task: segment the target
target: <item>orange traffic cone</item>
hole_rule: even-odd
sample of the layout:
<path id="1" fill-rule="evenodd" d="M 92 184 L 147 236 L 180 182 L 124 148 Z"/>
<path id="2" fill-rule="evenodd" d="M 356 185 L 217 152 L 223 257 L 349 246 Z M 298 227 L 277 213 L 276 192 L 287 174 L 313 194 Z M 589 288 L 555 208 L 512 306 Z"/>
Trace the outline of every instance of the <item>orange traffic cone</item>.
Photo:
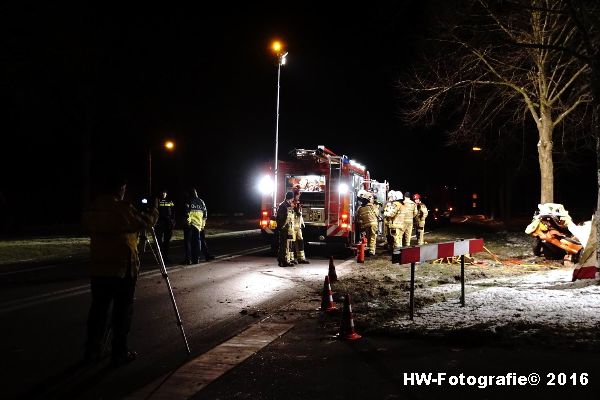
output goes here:
<path id="1" fill-rule="evenodd" d="M 337 280 L 337 276 L 333 259 L 333 256 L 330 256 L 329 267 L 328 275 L 330 282 L 336 282 Z"/>
<path id="2" fill-rule="evenodd" d="M 350 295 L 346 294 L 344 301 L 344 305 L 343 309 L 342 318 L 340 326 L 340 331 L 338 335 L 339 339 L 352 340 L 360 339 L 362 336 L 355 332 L 354 323 L 353 319 Z"/>
<path id="3" fill-rule="evenodd" d="M 332 311 L 336 309 L 335 303 L 333 302 L 331 286 L 330 285 L 329 276 L 325 276 L 324 284 L 322 294 L 322 301 L 320 310 L 323 311 L 328 312 Z"/>

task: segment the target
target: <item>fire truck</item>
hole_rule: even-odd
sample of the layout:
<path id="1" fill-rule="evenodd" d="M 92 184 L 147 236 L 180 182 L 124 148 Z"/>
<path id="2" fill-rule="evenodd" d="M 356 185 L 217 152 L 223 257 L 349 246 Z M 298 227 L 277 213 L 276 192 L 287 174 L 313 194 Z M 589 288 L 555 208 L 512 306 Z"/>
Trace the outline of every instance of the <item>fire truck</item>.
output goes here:
<path id="1" fill-rule="evenodd" d="M 381 183 L 371 179 L 366 167 L 344 155 L 338 155 L 324 146 L 319 146 L 315 150 L 295 149 L 291 151 L 292 161 L 278 161 L 277 182 L 274 182 L 273 165 L 265 166 L 264 174 L 259 184 L 262 196 L 260 226 L 262 235 L 271 245 L 273 252 L 277 249 L 275 213 L 277 205 L 285 198 L 285 193 L 296 187 L 300 188 L 303 220 L 305 224 L 303 228 L 303 237 L 308 246 L 323 246 L 330 247 L 332 251 L 351 248 L 357 239 L 356 235 L 355 214 L 357 207 L 357 194 L 360 189 L 369 190 L 374 193 L 377 202 L 385 204 L 387 189 L 387 182 Z"/>

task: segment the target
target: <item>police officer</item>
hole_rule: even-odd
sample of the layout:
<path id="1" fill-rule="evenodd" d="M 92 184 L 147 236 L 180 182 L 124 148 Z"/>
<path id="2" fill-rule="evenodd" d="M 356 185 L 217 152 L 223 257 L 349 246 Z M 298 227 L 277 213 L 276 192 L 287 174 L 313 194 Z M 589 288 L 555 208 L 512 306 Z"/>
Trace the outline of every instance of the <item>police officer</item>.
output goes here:
<path id="1" fill-rule="evenodd" d="M 276 219 L 279 245 L 278 250 L 278 266 L 285 267 L 294 266 L 291 262 L 291 257 L 289 240 L 293 239 L 294 227 L 294 211 L 292 203 L 294 198 L 294 192 L 288 191 L 285 196 L 285 200 L 280 203 L 277 209 Z"/>
<path id="2" fill-rule="evenodd" d="M 384 215 L 388 220 L 388 225 L 390 233 L 393 239 L 393 247 L 402 247 L 402 235 L 404 231 L 405 223 L 405 207 L 400 201 L 403 197 L 402 192 L 398 191 L 391 191 L 387 194 L 389 200 L 384 210 Z"/>
<path id="3" fill-rule="evenodd" d="M 204 220 L 202 229 L 200 232 L 201 251 L 204 256 L 205 261 L 210 261 L 215 259 L 214 255 L 210 254 L 206 241 L 206 227 L 208 215 L 207 208 L 205 203 L 202 199 L 198 198 L 199 202 L 200 202 Z"/>
<path id="4" fill-rule="evenodd" d="M 417 233 L 418 245 L 422 245 L 425 244 L 424 239 L 424 231 L 425 221 L 428 215 L 428 210 L 425 204 L 421 202 L 421 197 L 417 192 L 413 196 L 413 200 L 416 205 L 417 213 L 415 218 L 415 222 L 417 226 Z"/>
<path id="5" fill-rule="evenodd" d="M 402 246 L 410 246 L 411 239 L 413 227 L 413 222 L 417 214 L 417 210 L 416 205 L 411 199 L 411 193 L 407 191 L 404 195 L 404 200 L 403 202 L 405 210 L 405 217 L 402 238 Z"/>
<path id="6" fill-rule="evenodd" d="M 198 263 L 201 247 L 200 233 L 204 228 L 205 221 L 204 214 L 205 206 L 203 201 L 199 199 L 196 190 L 191 187 L 188 193 L 188 198 L 185 204 L 185 211 L 186 223 L 184 229 L 185 257 L 184 263 L 189 265 Z"/>
<path id="7" fill-rule="evenodd" d="M 372 200 L 373 195 L 364 190 L 360 190 L 357 196 L 361 204 L 356 211 L 356 219 L 359 226 L 358 230 L 365 233 L 367 240 L 367 248 L 365 254 L 367 256 L 374 256 L 376 253 L 376 240 L 377 236 L 378 214 L 377 207 Z"/>
<path id="8" fill-rule="evenodd" d="M 167 191 L 166 189 L 161 192 L 158 203 L 158 209 L 159 215 L 158 220 L 155 226 L 155 231 L 158 245 L 162 252 L 165 261 L 169 261 L 169 246 L 175 222 L 175 214 L 174 203 L 167 196 Z"/>
<path id="9" fill-rule="evenodd" d="M 299 185 L 293 190 L 294 196 L 293 207 L 294 211 L 293 236 L 293 251 L 296 259 L 292 262 L 303 264 L 307 264 L 311 263 L 306 259 L 304 248 L 304 244 L 302 232 L 302 227 L 304 224 L 302 213 L 302 206 L 300 202 L 300 187 Z"/>

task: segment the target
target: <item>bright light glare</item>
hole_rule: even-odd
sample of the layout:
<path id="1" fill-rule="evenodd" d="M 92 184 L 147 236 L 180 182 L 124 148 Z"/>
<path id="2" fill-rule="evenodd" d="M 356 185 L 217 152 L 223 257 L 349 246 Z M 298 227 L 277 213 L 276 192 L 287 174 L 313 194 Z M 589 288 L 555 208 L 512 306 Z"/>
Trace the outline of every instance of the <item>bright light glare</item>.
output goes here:
<path id="1" fill-rule="evenodd" d="M 274 52 L 278 53 L 282 50 L 282 46 L 281 42 L 277 41 L 275 41 L 274 43 L 273 41 L 272 48 Z"/>
<path id="2" fill-rule="evenodd" d="M 471 150 L 476 151 L 482 151 L 482 148 L 477 146 L 475 146 L 471 148 L 473 149 Z"/>
<path id="3" fill-rule="evenodd" d="M 346 194 L 348 191 L 348 185 L 345 183 L 340 183 L 338 188 L 339 194 Z"/>
<path id="4" fill-rule="evenodd" d="M 170 141 L 166 141 L 164 145 L 166 149 L 171 150 L 173 150 L 175 146 L 174 142 Z"/>
<path id="5" fill-rule="evenodd" d="M 258 184 L 258 190 L 264 195 L 272 194 L 272 193 L 274 189 L 274 185 L 273 181 L 270 176 L 267 175 L 262 178 L 261 179 Z"/>
<path id="6" fill-rule="evenodd" d="M 365 165 L 364 167 L 363 165 L 359 163 L 354 160 L 350 160 L 350 164 L 355 167 L 359 169 L 363 170 L 365 169 Z"/>

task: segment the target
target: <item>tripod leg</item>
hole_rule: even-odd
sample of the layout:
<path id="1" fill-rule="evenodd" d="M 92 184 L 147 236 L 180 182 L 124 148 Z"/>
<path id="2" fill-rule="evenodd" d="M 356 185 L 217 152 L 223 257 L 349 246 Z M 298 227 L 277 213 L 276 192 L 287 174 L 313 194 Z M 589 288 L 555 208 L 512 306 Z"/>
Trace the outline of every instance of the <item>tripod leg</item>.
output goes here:
<path id="1" fill-rule="evenodd" d="M 179 327 L 185 344 L 186 350 L 188 355 L 192 354 L 191 353 L 180 315 L 178 309 L 174 295 L 172 289 L 166 268 L 160 249 L 157 244 L 156 249 L 152 246 L 148 238 L 146 238 L 148 244 L 160 269 L 162 275 L 164 279 L 168 289 L 175 314 L 176 314 L 177 324 Z M 155 243 L 157 243 L 156 236 L 153 226 L 150 231 L 153 237 Z"/>

